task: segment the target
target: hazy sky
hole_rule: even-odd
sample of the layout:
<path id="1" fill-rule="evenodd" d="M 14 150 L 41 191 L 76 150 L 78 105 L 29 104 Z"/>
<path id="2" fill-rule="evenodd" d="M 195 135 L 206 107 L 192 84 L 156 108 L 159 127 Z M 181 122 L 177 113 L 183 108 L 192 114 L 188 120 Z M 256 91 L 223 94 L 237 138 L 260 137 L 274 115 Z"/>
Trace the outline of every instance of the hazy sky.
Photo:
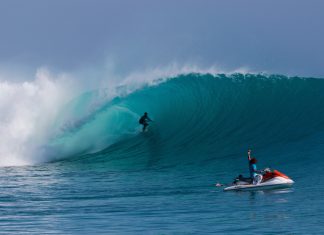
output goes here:
<path id="1" fill-rule="evenodd" d="M 36 68 L 43 66 L 64 71 L 75 70 L 86 67 L 99 66 L 112 60 L 119 72 L 129 72 L 157 66 L 165 66 L 171 63 L 194 64 L 201 66 L 210 66 L 215 65 L 225 69 L 233 69 L 246 66 L 252 70 L 293 75 L 316 76 L 324 77 L 324 1 L 320 0 L 176 0 L 24 0 L 0 0 L 0 68 L 20 67 Z"/>

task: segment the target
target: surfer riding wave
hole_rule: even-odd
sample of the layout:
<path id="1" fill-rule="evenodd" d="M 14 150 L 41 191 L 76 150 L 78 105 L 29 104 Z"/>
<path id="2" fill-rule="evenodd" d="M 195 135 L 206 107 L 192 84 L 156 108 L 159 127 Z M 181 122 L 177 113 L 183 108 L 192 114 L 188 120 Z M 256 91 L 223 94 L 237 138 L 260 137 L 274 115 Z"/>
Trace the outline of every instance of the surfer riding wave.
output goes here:
<path id="1" fill-rule="evenodd" d="M 146 111 L 143 116 L 139 119 L 139 123 L 144 126 L 143 127 L 142 131 L 144 132 L 149 124 L 148 123 L 148 122 L 152 122 L 152 120 L 148 117 L 148 113 Z"/>

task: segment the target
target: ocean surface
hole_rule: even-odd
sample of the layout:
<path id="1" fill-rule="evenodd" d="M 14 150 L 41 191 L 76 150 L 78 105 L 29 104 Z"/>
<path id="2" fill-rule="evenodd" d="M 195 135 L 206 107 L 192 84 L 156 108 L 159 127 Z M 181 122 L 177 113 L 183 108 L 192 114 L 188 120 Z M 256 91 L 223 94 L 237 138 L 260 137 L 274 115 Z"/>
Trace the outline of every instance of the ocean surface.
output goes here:
<path id="1" fill-rule="evenodd" d="M 4 98 L 0 96 L 1 117 L 0 174 L 0 234 L 324 234 L 324 80 L 320 79 L 257 74 L 219 74 L 189 73 L 166 78 L 130 89 L 126 86 L 119 86 L 114 90 L 96 89 L 83 92 L 63 102 L 54 114 L 39 108 L 52 105 L 36 105 L 35 101 L 48 99 L 18 99 L 19 109 L 12 109 L 18 102 L 4 103 Z M 249 192 L 223 192 L 222 187 L 215 187 L 215 183 L 229 183 L 239 174 L 248 175 L 247 149 L 252 149 L 252 155 L 258 159 L 258 168 L 272 167 L 286 174 L 296 182 L 291 189 Z M 146 132 L 142 132 L 138 120 L 145 111 L 153 120 Z M 55 92 L 42 92 L 43 97 L 54 96 Z M 28 90 L 27 95 L 33 94 L 29 86 L 21 85 Z M 23 122 L 24 117 L 28 117 L 28 122 Z"/>

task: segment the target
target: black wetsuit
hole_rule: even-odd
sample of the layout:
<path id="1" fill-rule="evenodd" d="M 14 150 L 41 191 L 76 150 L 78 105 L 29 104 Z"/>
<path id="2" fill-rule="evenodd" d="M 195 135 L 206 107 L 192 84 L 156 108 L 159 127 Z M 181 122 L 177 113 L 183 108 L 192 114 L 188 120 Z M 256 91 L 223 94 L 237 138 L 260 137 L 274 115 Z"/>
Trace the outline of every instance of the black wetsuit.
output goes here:
<path id="1" fill-rule="evenodd" d="M 144 115 L 139 119 L 139 123 L 143 125 L 143 131 L 145 131 L 147 126 L 149 125 L 148 122 L 151 121 L 153 121 L 147 116 L 149 115 Z"/>

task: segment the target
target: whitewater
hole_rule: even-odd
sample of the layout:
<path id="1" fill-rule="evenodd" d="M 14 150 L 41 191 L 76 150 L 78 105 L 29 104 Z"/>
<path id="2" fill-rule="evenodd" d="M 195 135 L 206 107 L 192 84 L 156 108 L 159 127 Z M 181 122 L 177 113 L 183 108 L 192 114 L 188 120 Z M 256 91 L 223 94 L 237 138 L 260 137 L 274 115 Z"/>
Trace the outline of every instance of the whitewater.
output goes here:
<path id="1" fill-rule="evenodd" d="M 39 69 L 34 80 L 19 82 L 11 82 L 0 78 L 0 185 L 1 189 L 0 202 L 0 226 L 5 234 L 24 232 L 35 234 L 89 234 L 93 233 L 130 234 L 188 234 L 192 233 L 251 234 L 255 233 L 270 234 L 323 234 L 321 223 L 324 218 L 321 208 L 324 188 L 322 182 L 324 122 L 324 80 L 316 78 L 257 73 L 241 71 L 226 73 L 214 70 L 198 70 L 193 67 L 179 70 L 156 70 L 145 73 L 133 74 L 122 79 L 87 80 L 84 84 L 69 74 L 51 74 L 47 69 Z M 286 173 L 296 182 L 292 189 L 264 192 L 226 193 L 214 186 L 216 182 L 230 183 L 237 174 L 248 174 L 246 151 L 252 149 L 260 167 L 272 167 Z M 142 132 L 138 120 L 145 111 L 154 120 L 146 132 Z"/>

